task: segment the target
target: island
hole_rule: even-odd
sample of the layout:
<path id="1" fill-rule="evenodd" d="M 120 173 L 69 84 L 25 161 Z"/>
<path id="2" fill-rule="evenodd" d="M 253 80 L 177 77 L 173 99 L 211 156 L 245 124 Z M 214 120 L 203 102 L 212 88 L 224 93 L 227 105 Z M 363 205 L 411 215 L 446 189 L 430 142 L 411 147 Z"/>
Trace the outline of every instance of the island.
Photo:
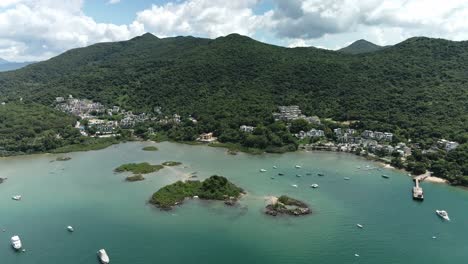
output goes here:
<path id="1" fill-rule="evenodd" d="M 135 175 L 134 175 L 126 177 L 125 181 L 126 180 L 127 182 L 131 182 L 142 181 L 146 179 L 141 175 L 143 174 L 137 174 Z"/>
<path id="2" fill-rule="evenodd" d="M 142 149 L 144 151 L 158 151 L 159 149 L 155 146 L 147 146 Z"/>
<path id="3" fill-rule="evenodd" d="M 228 205 L 234 205 L 244 192 L 243 189 L 232 183 L 222 176 L 214 175 L 202 182 L 200 181 L 184 181 L 186 182 L 179 181 L 173 184 L 165 186 L 153 194 L 150 200 L 150 203 L 163 210 L 171 210 L 174 206 L 182 204 L 186 198 L 197 198 L 205 200 L 214 200 L 223 201 Z"/>
<path id="4" fill-rule="evenodd" d="M 152 165 L 147 162 L 142 162 L 144 163 L 132 163 L 124 164 L 115 169 L 114 171 L 119 173 L 124 172 L 131 172 L 135 174 L 146 174 L 156 172 L 164 168 L 164 166 L 160 165 Z"/>
<path id="5" fill-rule="evenodd" d="M 171 161 L 165 161 L 167 162 L 163 162 L 162 165 L 165 166 L 178 166 L 182 164 L 181 162 Z"/>
<path id="6" fill-rule="evenodd" d="M 311 209 L 303 202 L 284 195 L 278 198 L 272 199 L 272 202 L 266 206 L 265 214 L 273 216 L 284 215 L 301 216 L 306 215 L 311 213 Z"/>

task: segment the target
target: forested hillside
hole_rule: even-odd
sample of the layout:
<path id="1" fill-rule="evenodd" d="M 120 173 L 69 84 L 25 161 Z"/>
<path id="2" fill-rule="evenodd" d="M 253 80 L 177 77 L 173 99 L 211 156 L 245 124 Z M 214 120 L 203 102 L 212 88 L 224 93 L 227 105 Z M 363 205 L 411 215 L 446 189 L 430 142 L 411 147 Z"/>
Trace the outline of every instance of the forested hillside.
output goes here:
<path id="1" fill-rule="evenodd" d="M 356 41 L 351 44 L 350 45 L 339 50 L 339 52 L 350 54 L 359 54 L 373 52 L 378 51 L 387 47 L 377 45 L 368 41 L 362 39 L 357 41 Z"/>

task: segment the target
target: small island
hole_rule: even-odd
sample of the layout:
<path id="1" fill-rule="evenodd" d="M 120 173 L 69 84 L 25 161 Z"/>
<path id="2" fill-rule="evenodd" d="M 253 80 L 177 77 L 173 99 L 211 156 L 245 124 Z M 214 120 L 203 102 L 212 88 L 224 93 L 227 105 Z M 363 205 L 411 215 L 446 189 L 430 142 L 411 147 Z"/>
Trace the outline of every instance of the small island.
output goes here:
<path id="1" fill-rule="evenodd" d="M 115 169 L 115 172 L 121 173 L 122 172 L 131 172 L 135 174 L 146 174 L 156 172 L 164 168 L 164 166 L 160 165 L 152 165 L 147 162 L 143 162 L 145 163 L 132 163 L 124 164 Z"/>
<path id="2" fill-rule="evenodd" d="M 181 162 L 171 161 L 165 161 L 167 162 L 163 162 L 162 165 L 165 166 L 178 166 L 182 164 Z"/>
<path id="3" fill-rule="evenodd" d="M 230 182 L 223 176 L 214 175 L 202 182 L 198 181 L 187 181 L 185 182 L 179 181 L 173 184 L 165 186 L 153 194 L 149 202 L 164 210 L 171 210 L 174 206 L 179 205 L 187 198 L 199 198 L 205 200 L 214 200 L 223 201 L 228 205 L 234 205 L 240 197 L 242 193 L 244 193 L 243 189 Z"/>
<path id="4" fill-rule="evenodd" d="M 66 157 L 60 156 L 62 157 L 58 157 L 57 156 L 56 161 L 66 161 L 71 160 L 71 157 L 64 156 Z"/>
<path id="5" fill-rule="evenodd" d="M 142 149 L 144 151 L 158 151 L 159 149 L 155 146 L 147 146 Z"/>
<path id="6" fill-rule="evenodd" d="M 131 182 L 142 181 L 146 179 L 141 175 L 143 174 L 137 174 L 135 175 L 134 175 L 126 177 L 125 181 L 126 180 L 127 182 Z"/>
<path id="7" fill-rule="evenodd" d="M 284 195 L 276 199 L 266 206 L 265 214 L 273 216 L 282 215 L 287 215 L 300 216 L 310 214 L 311 210 L 308 205 L 303 202 Z"/>

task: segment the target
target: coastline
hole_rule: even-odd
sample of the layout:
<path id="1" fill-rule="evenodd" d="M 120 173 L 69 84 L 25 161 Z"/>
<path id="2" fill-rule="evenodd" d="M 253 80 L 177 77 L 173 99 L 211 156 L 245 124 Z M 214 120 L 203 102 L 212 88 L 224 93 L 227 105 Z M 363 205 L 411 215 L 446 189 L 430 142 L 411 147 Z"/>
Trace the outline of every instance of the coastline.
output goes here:
<path id="1" fill-rule="evenodd" d="M 440 184 L 450 184 L 449 181 L 443 178 L 432 175 L 433 174 L 429 171 L 426 171 L 426 173 L 419 175 L 416 176 L 408 174 L 408 176 L 413 178 L 416 177 L 421 177 L 423 182 L 437 183 Z M 389 164 L 383 163 L 385 162 L 379 161 L 381 162 L 378 162 L 382 167 L 388 169 L 392 169 L 397 170 L 403 173 L 407 173 L 407 171 L 403 169 L 399 169 L 394 167 Z"/>

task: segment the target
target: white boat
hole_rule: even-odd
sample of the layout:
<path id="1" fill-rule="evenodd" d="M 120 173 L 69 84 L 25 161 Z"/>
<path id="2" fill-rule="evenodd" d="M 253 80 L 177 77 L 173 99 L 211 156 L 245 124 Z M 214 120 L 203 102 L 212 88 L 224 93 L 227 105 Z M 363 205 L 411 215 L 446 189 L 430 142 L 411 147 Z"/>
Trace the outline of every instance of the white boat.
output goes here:
<path id="1" fill-rule="evenodd" d="M 68 226 L 67 229 L 69 232 L 74 232 L 74 228 L 72 226 Z"/>
<path id="2" fill-rule="evenodd" d="M 442 218 L 448 221 L 450 220 L 450 219 L 447 212 L 444 210 L 436 210 L 436 214 L 440 216 Z"/>
<path id="3" fill-rule="evenodd" d="M 350 180 L 350 178 L 348 177 L 344 177 L 344 180 Z"/>
<path id="4" fill-rule="evenodd" d="M 298 169 L 302 167 L 299 165 L 295 165 L 295 169 L 296 168 Z"/>
<path id="5" fill-rule="evenodd" d="M 260 169 L 260 172 L 267 172 L 267 170 L 265 169 Z"/>
<path id="6" fill-rule="evenodd" d="M 360 255 L 356 253 L 355 255 L 354 253 L 355 257 L 360 257 Z"/>
<path id="7" fill-rule="evenodd" d="M 100 249 L 97 253 L 99 259 L 101 263 L 106 264 L 110 263 L 110 260 L 105 249 Z"/>
<path id="8" fill-rule="evenodd" d="M 293 186 L 291 187 L 298 188 L 298 185 L 294 184 L 290 186 Z"/>
<path id="9" fill-rule="evenodd" d="M 363 225 L 359 224 L 357 224 L 357 227 L 362 228 L 363 228 Z"/>
<path id="10" fill-rule="evenodd" d="M 277 169 L 277 166 L 273 166 L 273 169 Z"/>
<path id="11" fill-rule="evenodd" d="M 12 247 L 16 250 L 20 250 L 22 248 L 22 244 L 20 239 L 19 236 L 15 235 L 16 236 L 11 237 L 11 243 Z"/>
<path id="12" fill-rule="evenodd" d="M 312 183 L 311 188 L 317 188 L 320 186 L 317 184 L 313 184 Z"/>
<path id="13" fill-rule="evenodd" d="M 22 196 L 20 195 L 16 195 L 12 197 L 12 199 L 17 201 L 21 200 Z"/>

